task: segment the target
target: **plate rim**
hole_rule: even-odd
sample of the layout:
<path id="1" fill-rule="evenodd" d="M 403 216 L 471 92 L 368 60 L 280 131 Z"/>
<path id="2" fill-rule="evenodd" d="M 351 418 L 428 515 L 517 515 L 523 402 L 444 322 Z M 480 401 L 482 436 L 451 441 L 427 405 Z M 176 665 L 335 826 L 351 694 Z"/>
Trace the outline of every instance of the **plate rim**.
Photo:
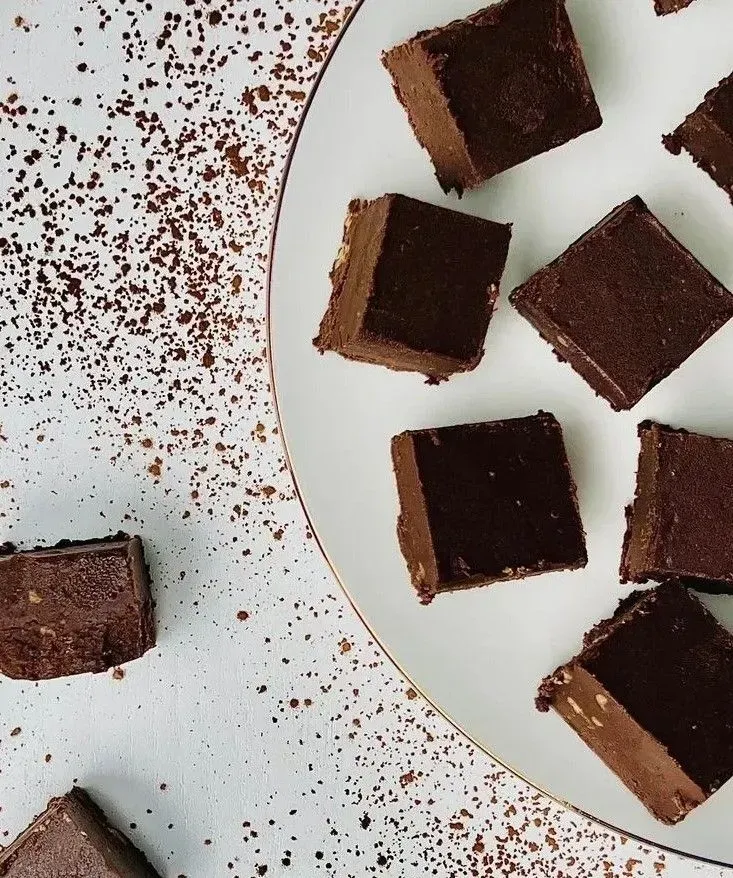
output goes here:
<path id="1" fill-rule="evenodd" d="M 282 419 L 274 366 L 272 327 L 273 270 L 285 195 L 298 145 L 312 106 L 333 59 L 338 51 L 345 36 L 368 0 L 356 0 L 328 52 L 310 89 L 286 156 L 278 187 L 278 192 L 270 230 L 266 279 L 265 321 L 267 366 L 274 412 L 286 466 L 295 491 L 296 498 L 315 542 L 331 573 L 356 615 L 379 649 L 401 676 L 424 700 L 440 716 L 469 743 L 503 769 L 571 814 L 587 819 L 599 827 L 658 851 L 674 855 L 689 861 L 727 869 L 733 868 L 733 862 L 722 861 L 683 851 L 670 845 L 664 845 L 624 829 L 574 805 L 549 791 L 493 752 L 487 745 L 479 741 L 432 698 L 424 688 L 415 682 L 369 623 L 330 556 L 324 542 L 314 525 L 293 464 Z"/>

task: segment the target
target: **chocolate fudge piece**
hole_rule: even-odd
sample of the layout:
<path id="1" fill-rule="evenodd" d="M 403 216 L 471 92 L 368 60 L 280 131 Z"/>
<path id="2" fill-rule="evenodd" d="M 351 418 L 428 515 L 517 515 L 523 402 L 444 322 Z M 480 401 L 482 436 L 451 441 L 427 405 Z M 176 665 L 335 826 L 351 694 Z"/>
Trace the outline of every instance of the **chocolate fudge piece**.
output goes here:
<path id="1" fill-rule="evenodd" d="M 0 672 L 12 678 L 36 680 L 90 672 L 99 672 L 140 657 L 156 643 L 148 573 L 140 538 L 120 533 L 114 537 L 97 541 L 59 543 L 56 547 L 22 552 L 7 544 L 0 550 Z"/>
<path id="2" fill-rule="evenodd" d="M 669 151 L 677 155 L 684 149 L 691 155 L 695 163 L 701 168 L 733 199 L 733 73 L 720 82 L 718 86 L 707 93 L 699 107 L 687 117 L 673 133 L 663 138 L 664 144 Z"/>
<path id="3" fill-rule="evenodd" d="M 603 122 L 563 0 L 504 0 L 462 20 L 420 34 L 383 54 L 383 63 L 392 76 L 396 95 L 405 109 L 416 136 L 433 160 L 440 185 L 445 191 L 475 188 L 495 175 L 599 127 Z"/>
<path id="4" fill-rule="evenodd" d="M 448 379 L 453 373 L 473 370 L 481 360 L 486 335 L 497 297 L 511 238 L 511 226 L 501 224 L 441 208 L 394 193 L 369 202 L 355 200 L 349 207 L 342 248 L 331 274 L 333 293 L 314 345 L 322 352 L 330 349 L 350 359 L 375 363 L 397 370 L 421 372 L 435 380 Z"/>
<path id="5" fill-rule="evenodd" d="M 671 582 L 650 591 L 637 592 L 622 601 L 614 617 L 599 624 L 585 638 L 582 652 L 543 682 L 536 704 L 542 712 L 553 708 L 661 822 L 676 824 L 729 780 L 733 774 L 733 638 L 690 592 L 679 583 Z"/>
<path id="6" fill-rule="evenodd" d="M 671 373 L 733 316 L 733 296 L 669 233 L 638 196 L 620 206 L 568 248 L 567 251 L 513 292 L 509 300 L 552 346 L 560 359 L 568 362 L 616 410 L 631 409 L 649 391 Z"/>
<path id="7" fill-rule="evenodd" d="M 52 800 L 43 814 L 7 848 L 0 855 L 0 877 L 5 878 L 161 878 L 158 874 L 124 834 L 109 824 L 104 814 L 85 792 L 74 788 L 69 794 Z"/>
<path id="8" fill-rule="evenodd" d="M 622 581 L 645 582 L 649 580 L 681 579 L 703 591 L 733 592 L 733 440 L 709 437 L 647 421 L 639 426 L 641 445 L 635 502 L 627 511 L 628 523 L 621 565 Z"/>
<path id="9" fill-rule="evenodd" d="M 438 594 L 565 569 L 575 569 L 587 565 L 585 537 L 576 499 L 576 492 L 559 424 L 552 414 L 541 412 L 534 416 L 495 422 L 406 432 L 392 439 L 392 454 L 401 508 L 397 534 L 414 585 L 425 604 Z"/>
<path id="10" fill-rule="evenodd" d="M 689 6 L 694 0 L 654 0 L 655 12 L 660 16 L 679 11 Z"/>

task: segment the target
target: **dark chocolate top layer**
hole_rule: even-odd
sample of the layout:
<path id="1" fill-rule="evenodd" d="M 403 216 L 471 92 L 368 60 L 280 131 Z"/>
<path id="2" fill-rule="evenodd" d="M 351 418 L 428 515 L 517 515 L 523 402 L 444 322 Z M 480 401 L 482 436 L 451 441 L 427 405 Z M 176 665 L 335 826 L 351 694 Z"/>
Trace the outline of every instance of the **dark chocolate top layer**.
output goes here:
<path id="1" fill-rule="evenodd" d="M 631 408 L 652 388 L 671 373 L 733 315 L 733 296 L 667 231 L 638 196 L 620 206 L 575 243 L 567 251 L 511 294 L 513 304 L 584 378 L 617 409 Z"/>
<path id="2" fill-rule="evenodd" d="M 486 178 L 548 150 L 601 125 L 602 120 L 573 30 L 563 0 L 503 0 L 463 20 L 417 36 L 434 62 L 438 78 L 474 163 Z"/>
<path id="3" fill-rule="evenodd" d="M 84 791 L 75 788 L 68 795 L 51 800 L 47 809 L 18 839 L 0 854 L 0 875 L 4 878 L 159 878 L 158 874 L 141 854 L 122 833 L 110 826 L 105 816 Z"/>
<path id="4" fill-rule="evenodd" d="M 112 539 L 77 543 L 66 541 L 52 548 L 18 552 L 7 546 L 0 556 L 0 670 L 8 676 L 26 679 L 41 679 L 87 672 L 98 672 L 140 656 L 154 644 L 154 627 L 148 577 L 140 538 L 120 534 Z"/>
<path id="5" fill-rule="evenodd" d="M 586 636 L 585 648 L 576 661 L 597 679 L 640 725 L 661 742 L 686 773 L 708 793 L 712 793 L 733 775 L 733 702 L 730 697 L 733 685 L 733 638 L 686 588 L 677 583 L 668 583 L 652 591 L 635 593 L 621 603 L 613 618 L 597 627 Z"/>
<path id="6" fill-rule="evenodd" d="M 647 421 L 638 426 L 642 444 L 637 496 L 632 515 L 641 517 L 637 527 L 635 523 L 631 533 L 647 535 L 643 546 L 630 545 L 626 551 L 645 552 L 645 566 L 651 578 L 669 577 L 733 584 L 733 440 L 706 436 Z"/>
<path id="7" fill-rule="evenodd" d="M 585 540 L 560 426 L 553 416 L 542 412 L 535 416 L 499 422 L 452 427 L 412 433 L 415 455 L 424 494 L 440 579 L 446 581 L 477 576 L 500 578 L 508 571 L 536 572 L 563 566 L 580 566 L 586 563 Z"/>
<path id="8" fill-rule="evenodd" d="M 365 333 L 420 351 L 428 351 L 466 361 L 477 359 L 481 355 L 498 288 L 507 258 L 512 227 L 442 208 L 400 195 L 391 195 L 385 236 L 364 318 Z"/>

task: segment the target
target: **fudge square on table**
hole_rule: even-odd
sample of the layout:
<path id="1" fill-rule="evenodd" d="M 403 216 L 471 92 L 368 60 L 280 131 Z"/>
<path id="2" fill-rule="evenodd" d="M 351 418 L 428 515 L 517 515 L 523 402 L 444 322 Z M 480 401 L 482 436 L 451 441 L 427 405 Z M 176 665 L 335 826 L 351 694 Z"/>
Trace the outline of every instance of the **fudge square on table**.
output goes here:
<path id="1" fill-rule="evenodd" d="M 733 297 L 652 214 L 639 196 L 614 209 L 606 218 L 569 247 L 567 251 L 513 292 L 509 300 L 552 346 L 560 359 L 568 362 L 600 396 L 604 397 L 615 410 L 629 409 L 662 380 L 666 378 L 733 316 Z"/>
<path id="2" fill-rule="evenodd" d="M 74 789 L 66 795 L 52 800 L 43 814 L 9 846 L 0 855 L 0 878 L 161 878 L 158 874 L 124 834 L 109 824 L 104 814 L 85 792 L 79 789 Z"/>
<path id="3" fill-rule="evenodd" d="M 0 546 L 0 672 L 12 678 L 35 680 L 92 672 L 100 672 L 140 657 L 155 644 L 155 630 L 148 572 L 140 538 L 120 533 L 114 537 L 90 542 L 63 542 L 52 548 L 20 552 L 10 545 Z"/>
<path id="4" fill-rule="evenodd" d="M 536 706 L 543 712 L 553 708 L 659 820 L 674 825 L 733 777 L 733 637 L 682 584 L 671 582 L 649 591 L 636 592 L 621 602 L 615 615 L 587 633 L 581 653 L 542 682 Z"/>
<path id="5" fill-rule="evenodd" d="M 680 154 L 683 148 L 689 153 L 696 164 L 701 168 L 733 199 L 733 73 L 707 94 L 702 102 L 678 127 L 673 133 L 664 137 L 663 142 L 667 149 L 674 154 Z"/>
<path id="6" fill-rule="evenodd" d="M 600 126 L 602 119 L 563 0 L 504 0 L 460 21 L 425 32 L 383 54 L 383 63 L 390 72 L 398 100 L 404 105 L 416 137 L 432 158 L 440 185 L 445 191 L 475 188 L 495 175 Z"/>
<path id="7" fill-rule="evenodd" d="M 330 349 L 347 358 L 383 365 L 393 369 L 420 372 L 437 381 L 476 367 L 483 356 L 485 338 L 497 298 L 511 238 L 511 226 L 455 212 L 400 195 L 389 194 L 370 202 L 355 200 L 349 207 L 342 247 L 331 274 L 334 291 L 314 344 L 322 353 Z"/>
<path id="8" fill-rule="evenodd" d="M 621 565 L 622 581 L 645 582 L 649 580 L 682 579 L 700 590 L 733 593 L 733 440 L 709 437 L 647 421 L 639 426 L 641 444 L 635 501 L 627 513 L 628 523 Z"/>
<path id="9" fill-rule="evenodd" d="M 670 13 L 677 12 L 689 6 L 694 0 L 654 0 L 654 4 L 657 15 L 665 15 Z"/>
<path id="10" fill-rule="evenodd" d="M 401 508 L 397 534 L 414 585 L 423 603 L 430 603 L 434 595 L 557 570 L 582 568 L 587 562 L 584 533 L 560 425 L 552 414 L 541 412 L 534 416 L 495 422 L 406 432 L 392 439 L 392 454 Z"/>

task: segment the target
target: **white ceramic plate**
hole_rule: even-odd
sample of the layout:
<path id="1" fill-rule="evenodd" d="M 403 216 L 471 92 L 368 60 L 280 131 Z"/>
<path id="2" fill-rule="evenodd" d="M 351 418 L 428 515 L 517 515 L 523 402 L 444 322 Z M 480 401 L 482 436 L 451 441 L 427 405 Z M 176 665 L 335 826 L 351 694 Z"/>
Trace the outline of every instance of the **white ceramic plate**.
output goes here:
<path id="1" fill-rule="evenodd" d="M 270 294 L 270 341 L 277 399 L 294 476 L 313 527 L 335 571 L 368 626 L 413 683 L 472 739 L 529 781 L 559 799 L 623 831 L 698 857 L 733 864 L 733 782 L 674 829 L 659 824 L 558 717 L 538 714 L 533 703 L 538 680 L 576 652 L 585 630 L 612 611 L 625 590 L 617 583 L 625 504 L 632 497 L 638 448 L 635 425 L 646 417 L 723 435 L 733 435 L 733 325 L 728 326 L 630 413 L 616 414 L 568 367 L 557 363 L 549 346 L 507 305 L 507 294 L 620 202 L 639 192 L 660 218 L 722 282 L 733 288 L 733 208 L 724 193 L 686 157 L 672 157 L 660 141 L 733 66 L 733 7 L 729 0 L 699 0 L 681 14 L 658 20 L 648 0 L 569 0 L 569 9 L 605 121 L 601 129 L 505 173 L 461 201 L 443 195 L 379 64 L 379 52 L 423 29 L 475 11 L 478 0 L 366 0 L 357 9 L 314 94 L 291 159 L 275 231 Z M 590 562 L 585 572 L 555 574 L 442 597 L 422 608 L 411 587 L 394 532 L 398 506 L 389 453 L 389 438 L 405 429 L 502 418 L 536 412 L 540 408 L 554 412 L 564 427 L 587 533 Z M 427 386 L 421 377 L 317 354 L 311 343 L 329 296 L 328 272 L 338 248 L 347 204 L 355 196 L 374 197 L 393 190 L 515 225 L 499 311 L 490 328 L 484 360 L 476 371 L 439 387 Z M 733 621 L 733 600 L 707 599 L 718 617 Z"/>

